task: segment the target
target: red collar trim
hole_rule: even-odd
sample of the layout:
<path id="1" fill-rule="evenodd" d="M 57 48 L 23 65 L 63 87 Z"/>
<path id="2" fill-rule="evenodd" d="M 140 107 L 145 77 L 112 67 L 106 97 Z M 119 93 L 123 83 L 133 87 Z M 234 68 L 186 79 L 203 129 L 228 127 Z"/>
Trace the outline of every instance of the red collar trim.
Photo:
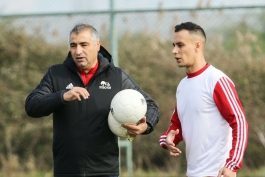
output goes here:
<path id="1" fill-rule="evenodd" d="M 188 78 L 191 78 L 199 75 L 204 71 L 211 65 L 207 63 L 204 67 L 197 71 L 193 73 L 187 73 Z"/>

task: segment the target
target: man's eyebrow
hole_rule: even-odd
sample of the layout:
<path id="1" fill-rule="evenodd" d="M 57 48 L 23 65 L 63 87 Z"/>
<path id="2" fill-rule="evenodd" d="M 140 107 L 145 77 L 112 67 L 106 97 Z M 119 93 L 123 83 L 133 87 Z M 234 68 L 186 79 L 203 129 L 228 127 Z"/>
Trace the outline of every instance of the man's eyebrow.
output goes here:
<path id="1" fill-rule="evenodd" d="M 88 44 L 88 42 L 82 42 L 78 43 L 79 44 L 84 45 L 84 44 Z M 77 43 L 73 42 L 71 42 L 70 45 L 76 45 Z"/>
<path id="2" fill-rule="evenodd" d="M 172 44 L 175 45 L 183 44 L 183 42 L 177 42 L 175 43 Z"/>
<path id="3" fill-rule="evenodd" d="M 78 44 L 88 44 L 88 42 L 81 42 Z"/>

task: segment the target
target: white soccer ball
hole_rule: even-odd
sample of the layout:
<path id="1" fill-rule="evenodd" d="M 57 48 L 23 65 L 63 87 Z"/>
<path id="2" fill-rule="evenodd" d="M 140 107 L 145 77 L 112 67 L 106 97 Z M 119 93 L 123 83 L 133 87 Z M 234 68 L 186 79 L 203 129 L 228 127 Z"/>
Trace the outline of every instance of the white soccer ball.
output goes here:
<path id="1" fill-rule="evenodd" d="M 110 106 L 111 112 L 116 121 L 122 124 L 135 124 L 144 117 L 147 111 L 147 104 L 145 99 L 143 95 L 139 92 L 135 90 L 131 89 L 126 89 L 117 93 L 113 98 Z"/>
<path id="2" fill-rule="evenodd" d="M 126 138 L 127 136 L 127 130 L 121 126 L 121 124 L 115 120 L 111 113 L 112 112 L 109 112 L 108 119 L 108 124 L 111 131 L 116 135 L 120 137 Z"/>

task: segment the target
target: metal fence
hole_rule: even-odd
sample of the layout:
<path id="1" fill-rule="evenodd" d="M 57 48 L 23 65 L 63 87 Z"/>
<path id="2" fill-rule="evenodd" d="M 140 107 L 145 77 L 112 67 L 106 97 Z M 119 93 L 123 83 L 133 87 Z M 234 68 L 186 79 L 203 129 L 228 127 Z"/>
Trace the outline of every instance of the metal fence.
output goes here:
<path id="1" fill-rule="evenodd" d="M 109 36 L 110 47 L 114 60 L 118 60 L 118 47 L 117 41 L 123 34 L 128 33 L 142 32 L 158 36 L 167 40 L 172 36 L 172 28 L 178 23 L 188 21 L 192 21 L 202 26 L 208 35 L 215 35 L 220 33 L 227 28 L 245 22 L 258 28 L 262 28 L 259 25 L 259 17 L 264 10 L 265 6 L 265 2 L 259 1 L 258 5 L 252 5 L 246 0 L 237 3 L 248 5 L 241 6 L 229 5 L 229 3 L 225 6 L 214 1 L 212 3 L 220 6 L 215 6 L 211 5 L 211 1 L 206 2 L 202 1 L 192 1 L 188 2 L 186 7 L 184 2 L 175 2 L 167 3 L 168 1 L 150 1 L 145 2 L 135 1 L 118 1 L 111 0 L 109 1 L 103 1 L 97 3 L 92 1 L 82 1 L 78 3 L 71 1 L 73 3 L 66 3 L 68 8 L 64 8 L 65 3 L 61 2 L 61 4 L 52 2 L 40 3 L 34 6 L 31 4 L 24 4 L 19 8 L 19 4 L 12 8 L 13 13 L 8 13 L 4 11 L 5 6 L 0 7 L 3 11 L 0 15 L 0 19 L 12 18 L 16 26 L 21 26 L 31 34 L 38 32 L 39 35 L 45 36 L 46 40 L 53 43 L 58 42 L 67 44 L 70 29 L 77 23 L 85 22 L 90 24 L 100 31 L 100 36 Z M 58 11 L 51 11 L 53 6 L 60 6 Z M 15 8 L 24 9 L 17 12 Z M 118 65 L 118 61 L 114 62 Z M 149 6 L 154 8 L 147 8 Z M 237 5 L 236 2 L 232 3 Z"/>

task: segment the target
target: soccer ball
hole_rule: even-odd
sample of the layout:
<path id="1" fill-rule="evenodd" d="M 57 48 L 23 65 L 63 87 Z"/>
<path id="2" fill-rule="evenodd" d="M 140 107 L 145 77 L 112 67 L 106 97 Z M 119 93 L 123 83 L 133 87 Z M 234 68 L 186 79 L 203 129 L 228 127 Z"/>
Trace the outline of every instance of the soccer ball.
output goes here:
<path id="1" fill-rule="evenodd" d="M 131 89 L 126 89 L 117 93 L 113 98 L 110 106 L 111 112 L 113 116 L 116 121 L 122 124 L 135 124 L 144 117 L 147 111 L 147 106 L 146 101 L 143 95 L 139 92 L 135 90 Z"/>
<path id="2" fill-rule="evenodd" d="M 125 138 L 129 135 L 127 135 L 127 130 L 121 126 L 122 125 L 113 118 L 115 117 L 113 117 L 111 112 L 109 112 L 108 119 L 108 124 L 111 131 L 116 135 L 120 137 Z"/>

